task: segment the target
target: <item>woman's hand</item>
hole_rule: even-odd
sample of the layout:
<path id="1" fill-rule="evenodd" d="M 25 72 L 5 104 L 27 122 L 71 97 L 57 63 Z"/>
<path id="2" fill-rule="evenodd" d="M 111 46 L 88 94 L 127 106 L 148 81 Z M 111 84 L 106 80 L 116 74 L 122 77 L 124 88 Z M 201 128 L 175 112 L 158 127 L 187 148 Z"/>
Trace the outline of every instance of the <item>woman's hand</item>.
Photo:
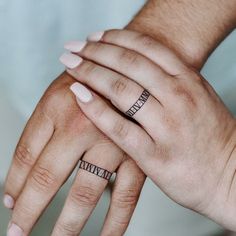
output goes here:
<path id="1" fill-rule="evenodd" d="M 17 146 L 11 167 L 6 181 L 5 190 L 6 195 L 5 200 L 6 207 L 13 207 L 12 218 L 7 236 L 13 236 L 29 235 L 32 228 L 46 207 L 77 165 L 80 158 L 93 164 L 106 169 L 111 172 L 117 171 L 115 183 L 112 193 L 110 206 L 101 235 L 123 235 L 128 225 L 134 209 L 137 203 L 145 178 L 144 174 L 130 158 L 126 158 L 126 155 L 109 139 L 94 126 L 92 122 L 88 120 L 78 108 L 73 95 L 69 90 L 70 85 L 75 82 L 69 75 L 65 73 L 56 80 L 51 85 L 42 98 L 27 125 Z M 86 171 L 79 169 L 67 198 L 65 205 L 53 231 L 52 235 L 68 236 L 73 235 L 78 235 L 82 229 L 96 205 L 108 182 L 107 180 Z"/>
<path id="2" fill-rule="evenodd" d="M 236 160 L 236 121 L 204 78 L 179 60 L 180 59 L 167 48 L 147 36 L 134 32 L 123 30 L 114 30 L 103 33 L 96 34 L 89 40 L 101 42 L 74 42 L 67 44 L 66 48 L 80 55 L 66 54 L 61 57 L 62 61 L 68 68 L 68 72 L 77 79 L 111 101 L 113 105 L 128 116 L 126 118 L 106 104 L 99 95 L 79 83 L 72 84 L 71 90 L 76 94 L 79 106 L 89 119 L 121 148 L 132 157 L 141 168 L 165 193 L 178 203 L 209 217 L 229 229 L 236 230 L 236 180 L 235 176 Z"/>

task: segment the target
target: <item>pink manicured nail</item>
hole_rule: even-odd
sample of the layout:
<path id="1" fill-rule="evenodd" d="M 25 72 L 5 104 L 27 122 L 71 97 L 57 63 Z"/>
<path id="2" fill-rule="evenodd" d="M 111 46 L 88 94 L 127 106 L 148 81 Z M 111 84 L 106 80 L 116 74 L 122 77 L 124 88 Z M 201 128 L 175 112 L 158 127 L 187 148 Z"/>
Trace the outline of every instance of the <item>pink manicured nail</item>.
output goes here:
<path id="1" fill-rule="evenodd" d="M 5 207 L 9 209 L 12 209 L 14 206 L 14 200 L 10 195 L 6 194 L 5 194 L 3 198 L 3 202 Z"/>
<path id="2" fill-rule="evenodd" d="M 79 52 L 86 46 L 87 42 L 79 41 L 69 41 L 71 42 L 67 42 L 64 46 L 64 48 L 70 51 L 75 53 Z"/>
<path id="3" fill-rule="evenodd" d="M 13 223 L 12 223 L 9 228 L 7 232 L 7 236 L 23 236 L 23 231 L 20 227 Z"/>
<path id="4" fill-rule="evenodd" d="M 104 34 L 104 31 L 99 31 L 101 32 L 96 32 L 91 34 L 87 37 L 88 41 L 90 41 L 97 42 L 101 40 Z"/>
<path id="5" fill-rule="evenodd" d="M 71 90 L 81 102 L 86 103 L 87 103 L 92 100 L 93 97 L 91 92 L 83 85 L 77 82 L 73 84 L 72 85 L 70 88 Z"/>
<path id="6" fill-rule="evenodd" d="M 65 65 L 67 67 L 71 69 L 75 69 L 74 68 L 80 65 L 83 60 L 82 58 L 76 55 L 69 53 L 64 53 L 60 58 L 61 63 Z"/>

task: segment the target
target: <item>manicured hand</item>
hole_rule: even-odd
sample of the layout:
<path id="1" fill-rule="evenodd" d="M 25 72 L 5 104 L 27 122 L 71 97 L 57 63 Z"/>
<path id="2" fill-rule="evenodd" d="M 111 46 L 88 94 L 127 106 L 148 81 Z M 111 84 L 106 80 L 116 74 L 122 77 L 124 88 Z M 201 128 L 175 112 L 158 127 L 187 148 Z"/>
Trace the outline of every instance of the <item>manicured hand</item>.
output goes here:
<path id="1" fill-rule="evenodd" d="M 204 78 L 186 65 L 171 51 L 151 38 L 142 34 L 125 30 L 114 30 L 103 33 L 98 33 L 90 37 L 90 42 L 72 42 L 67 44 L 66 48 L 77 54 L 65 54 L 62 58 L 63 63 L 68 66 L 68 72 L 82 83 L 74 83 L 71 88 L 77 97 L 78 104 L 86 116 L 103 132 L 132 157 L 145 173 L 172 199 L 182 205 L 209 217 L 229 229 L 236 230 L 236 181 L 235 177 L 236 159 L 236 121 L 209 84 Z M 101 96 L 107 97 L 117 109 L 111 108 L 103 100 Z M 127 116 L 119 114 L 118 109 Z"/>
<path id="2" fill-rule="evenodd" d="M 7 236 L 25 236 L 30 234 L 32 228 L 46 207 L 77 165 L 80 158 L 95 165 L 103 168 L 111 172 L 117 171 L 117 173 L 110 206 L 101 235 L 122 235 L 127 227 L 136 204 L 145 179 L 144 175 L 131 159 L 130 159 L 88 120 L 78 108 L 73 95 L 69 88 L 74 81 L 71 77 L 64 73 L 56 80 L 51 85 L 42 98 L 27 125 L 17 146 L 11 167 L 5 185 L 5 194 L 4 202 L 7 207 L 13 208 L 12 218 Z M 57 236 L 72 236 L 79 234 L 97 203 L 108 182 L 107 180 L 100 177 L 85 170 L 79 169 L 68 196 L 61 214 L 54 228 L 52 235 Z"/>

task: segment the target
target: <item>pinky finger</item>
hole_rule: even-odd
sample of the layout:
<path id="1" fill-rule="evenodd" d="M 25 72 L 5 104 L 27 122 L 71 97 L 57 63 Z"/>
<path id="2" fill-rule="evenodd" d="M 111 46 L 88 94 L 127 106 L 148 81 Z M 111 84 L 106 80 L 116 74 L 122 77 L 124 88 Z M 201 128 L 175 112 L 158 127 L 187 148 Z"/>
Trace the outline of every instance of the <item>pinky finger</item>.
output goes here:
<path id="1" fill-rule="evenodd" d="M 127 228 L 136 206 L 145 180 L 145 175 L 138 167 L 132 159 L 126 159 L 121 165 L 118 170 L 112 195 L 110 207 L 100 236 L 111 235 L 123 235 Z"/>
<path id="2" fill-rule="evenodd" d="M 147 170 L 149 165 L 149 161 L 151 161 L 156 147 L 154 142 L 152 138 L 148 135 L 144 129 L 133 122 L 127 119 L 114 110 L 104 101 L 99 96 L 92 92 L 83 85 L 78 82 L 71 86 L 72 92 L 76 95 L 78 103 L 81 109 L 84 113 L 93 123 L 122 149 L 130 156 L 134 159 L 141 168 Z"/>

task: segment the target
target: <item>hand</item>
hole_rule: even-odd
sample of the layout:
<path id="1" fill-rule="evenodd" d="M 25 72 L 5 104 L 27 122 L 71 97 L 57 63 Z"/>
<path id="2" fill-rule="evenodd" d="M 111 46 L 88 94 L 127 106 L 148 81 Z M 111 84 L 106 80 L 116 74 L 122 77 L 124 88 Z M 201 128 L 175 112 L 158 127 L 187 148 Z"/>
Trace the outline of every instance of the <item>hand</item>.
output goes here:
<path id="1" fill-rule="evenodd" d="M 9 236 L 15 231 L 20 235 L 28 235 L 37 220 L 51 200 L 76 166 L 81 157 L 89 162 L 113 172 L 117 169 L 117 173 L 110 206 L 101 235 L 122 235 L 127 227 L 136 204 L 145 179 L 144 175 L 131 159 L 130 159 L 89 121 L 78 108 L 73 95 L 68 88 L 75 81 L 67 75 L 63 74 L 51 85 L 42 98 L 27 125 L 17 146 L 11 167 L 6 181 L 5 192 L 11 201 L 7 201 L 13 208 L 13 198 L 15 202 L 13 210 L 11 224 L 12 228 L 9 229 Z M 52 235 L 75 235 L 79 234 L 100 197 L 106 186 L 108 181 L 86 171 L 80 169 L 78 172 L 67 198 L 65 205 L 53 231 Z"/>
<path id="2" fill-rule="evenodd" d="M 111 101 L 114 106 L 127 115 L 131 116 L 134 120 L 126 118 L 106 104 L 101 97 L 79 83 L 75 83 L 71 88 L 76 95 L 79 106 L 91 121 L 120 147 L 131 156 L 146 174 L 172 199 L 182 205 L 209 217 L 229 229 L 236 230 L 235 213 L 236 209 L 235 204 L 236 194 L 235 190 L 236 140 L 236 121 L 211 87 L 202 76 L 189 68 L 174 54 L 167 48 L 150 38 L 139 33 L 128 31 L 113 30 L 104 33 L 100 33 L 100 37 L 91 38 L 101 42 L 75 43 L 66 44 L 66 48 L 76 52 L 79 56 L 73 54 L 64 56 L 64 63 L 69 67 L 68 72 L 74 77 Z"/>

